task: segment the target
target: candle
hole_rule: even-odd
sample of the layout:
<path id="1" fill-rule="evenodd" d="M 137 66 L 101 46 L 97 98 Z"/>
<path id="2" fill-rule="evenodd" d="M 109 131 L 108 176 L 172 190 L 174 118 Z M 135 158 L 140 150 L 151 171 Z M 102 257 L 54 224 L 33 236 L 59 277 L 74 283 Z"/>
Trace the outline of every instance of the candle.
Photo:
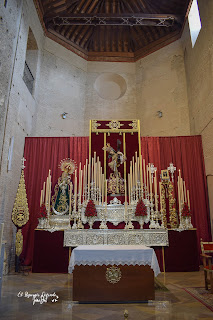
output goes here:
<path id="1" fill-rule="evenodd" d="M 127 212 L 127 190 L 126 183 L 126 179 L 124 180 L 125 194 L 125 215 Z"/>
<path id="2" fill-rule="evenodd" d="M 186 192 L 186 188 L 185 181 L 183 181 L 184 193 L 184 202 L 187 203 Z"/>
<path id="3" fill-rule="evenodd" d="M 74 212 L 76 212 L 77 197 L 77 170 L 75 170 L 75 178 L 74 182 L 75 180 L 74 189 Z"/>
<path id="4" fill-rule="evenodd" d="M 43 189 L 42 198 L 42 203 L 44 203 L 45 193 L 45 189 L 46 183 L 44 181 L 43 185 Z"/>
<path id="5" fill-rule="evenodd" d="M 102 174 L 102 207 L 104 204 L 104 174 Z"/>
<path id="6" fill-rule="evenodd" d="M 187 191 L 188 205 L 190 211 L 190 203 L 189 194 L 189 190 L 187 190 Z"/>
<path id="7" fill-rule="evenodd" d="M 162 193 L 161 187 L 162 183 L 160 182 L 159 181 L 159 185 L 160 199 L 160 210 L 162 214 L 162 194 L 161 191 Z"/>
<path id="8" fill-rule="evenodd" d="M 92 175 L 92 184 L 94 181 L 94 158 L 92 158 L 92 169 L 91 167 Z"/>
<path id="9" fill-rule="evenodd" d="M 129 201 L 128 201 L 130 204 L 130 174 L 128 174 L 128 196 L 129 200 L 128 198 Z"/>
<path id="10" fill-rule="evenodd" d="M 149 193 L 149 169 L 147 164 L 146 167 L 147 171 L 146 169 L 147 173 L 146 171 L 147 186 L 147 193 Z"/>
<path id="11" fill-rule="evenodd" d="M 156 211 L 158 211 L 158 207 L 157 194 L 157 183 L 156 170 L 155 173 L 154 180 L 154 184 L 155 198 L 155 207 Z"/>
<path id="12" fill-rule="evenodd" d="M 69 214 L 71 214 L 71 210 L 72 200 L 72 190 L 73 186 L 71 181 L 70 183 L 70 187 L 69 200 Z"/>
<path id="13" fill-rule="evenodd" d="M 105 212 L 107 212 L 107 178 L 105 181 Z"/>
<path id="14" fill-rule="evenodd" d="M 143 159 L 143 163 L 144 177 L 144 184 L 146 184 L 146 172 L 145 159 Z"/>
<path id="15" fill-rule="evenodd" d="M 43 194 L 43 190 L 41 190 L 40 199 L 40 208 L 42 204 Z"/>
<path id="16" fill-rule="evenodd" d="M 140 163 L 140 178 L 141 190 L 142 192 L 141 195 L 143 199 L 143 182 L 142 167 L 142 158 L 141 156 Z"/>
<path id="17" fill-rule="evenodd" d="M 152 182 L 151 171 L 151 167 L 149 162 L 149 177 L 150 187 L 150 191 L 151 203 L 152 201 Z"/>
<path id="18" fill-rule="evenodd" d="M 90 184 L 91 170 L 91 161 L 89 161 L 88 168 L 88 199 L 90 199 Z"/>
<path id="19" fill-rule="evenodd" d="M 134 189 L 135 185 L 135 179 L 134 166 L 134 156 L 132 159 L 132 186 Z"/>
<path id="20" fill-rule="evenodd" d="M 181 212 L 181 208 L 180 197 L 180 176 L 178 176 L 178 198 L 179 208 L 179 212 Z"/>
<path id="21" fill-rule="evenodd" d="M 130 197 L 132 193 L 132 161 L 130 161 Z"/>

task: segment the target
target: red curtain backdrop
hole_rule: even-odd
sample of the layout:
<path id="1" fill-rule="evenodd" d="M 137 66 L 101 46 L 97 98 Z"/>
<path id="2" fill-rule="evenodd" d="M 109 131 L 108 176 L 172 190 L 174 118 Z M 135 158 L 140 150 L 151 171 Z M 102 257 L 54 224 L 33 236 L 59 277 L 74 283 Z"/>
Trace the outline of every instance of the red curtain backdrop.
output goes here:
<path id="1" fill-rule="evenodd" d="M 208 199 L 206 176 L 205 170 L 201 136 L 185 136 L 181 137 L 141 137 L 141 143 L 142 155 L 145 159 L 147 164 L 149 162 L 154 164 L 158 169 L 158 173 L 169 166 L 171 161 L 177 169 L 174 176 L 174 181 L 177 181 L 178 170 L 180 169 L 182 177 L 186 183 L 186 187 L 190 192 L 190 201 L 192 216 L 192 224 L 197 230 L 198 247 L 200 250 L 200 238 L 205 239 L 205 241 L 211 241 L 211 236 Z M 177 186 L 176 184 L 175 192 L 177 200 Z"/>
<path id="2" fill-rule="evenodd" d="M 190 190 L 190 196 L 193 226 L 197 229 L 198 243 L 201 236 L 205 242 L 211 239 L 210 225 L 206 179 L 201 136 L 191 136 L 187 137 L 141 137 L 142 156 L 146 159 L 146 163 L 151 162 L 158 168 L 158 174 L 161 169 L 166 169 L 171 161 L 176 166 L 175 181 L 177 181 L 177 175 L 178 169 L 181 169 L 182 176 L 186 183 L 186 188 Z M 30 220 L 23 228 L 24 244 L 22 256 L 25 265 L 30 265 L 32 261 L 34 237 L 34 230 L 37 226 L 40 201 L 40 193 L 44 183 L 48 174 L 48 170 L 51 169 L 52 181 L 52 189 L 61 174 L 61 170 L 58 166 L 61 160 L 65 158 L 70 158 L 76 161 L 78 166 L 81 161 L 83 166 L 89 154 L 89 137 L 64 137 L 58 138 L 53 137 L 41 138 L 34 137 L 30 138 L 26 138 L 24 156 L 26 160 L 25 178 L 30 215 Z M 175 191 L 177 196 L 177 188 Z"/>
<path id="3" fill-rule="evenodd" d="M 26 160 L 25 167 L 25 180 L 30 216 L 29 222 L 23 228 L 24 245 L 21 257 L 24 261 L 24 265 L 30 265 L 32 262 L 34 235 L 34 230 L 37 226 L 40 203 L 40 192 L 43 187 L 43 183 L 46 179 L 48 175 L 49 169 L 51 169 L 52 183 L 52 190 L 61 174 L 61 170 L 59 166 L 61 160 L 67 158 L 74 159 L 78 167 L 80 162 L 84 165 L 89 153 L 89 137 L 44 137 L 46 138 L 29 137 L 25 138 L 25 145 L 24 156 Z"/>

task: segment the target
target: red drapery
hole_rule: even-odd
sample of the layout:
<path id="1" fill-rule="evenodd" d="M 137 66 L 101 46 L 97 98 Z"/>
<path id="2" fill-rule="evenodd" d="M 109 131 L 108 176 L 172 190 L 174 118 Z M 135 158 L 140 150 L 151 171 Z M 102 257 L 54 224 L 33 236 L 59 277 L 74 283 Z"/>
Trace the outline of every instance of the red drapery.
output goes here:
<path id="1" fill-rule="evenodd" d="M 154 163 L 154 164 L 158 169 L 158 171 L 165 169 L 169 166 L 171 161 L 177 169 L 174 176 L 175 181 L 177 182 L 178 171 L 180 168 L 182 176 L 186 183 L 186 188 L 190 190 L 190 200 L 192 216 L 192 224 L 197 230 L 198 247 L 200 248 L 199 241 L 200 243 L 200 238 L 205 239 L 205 241 L 211 241 L 211 236 L 208 199 L 207 186 L 205 170 L 201 136 L 180 136 L 178 137 L 141 137 L 141 143 L 142 155 L 146 162 Z M 175 191 L 177 200 L 177 185 Z"/>
<path id="2" fill-rule="evenodd" d="M 72 158 L 79 166 L 79 161 L 84 165 L 89 152 L 89 137 L 50 137 L 44 138 L 30 137 L 25 139 L 25 145 L 24 156 L 26 160 L 25 177 L 26 186 L 30 216 L 29 222 L 23 228 L 24 245 L 21 257 L 24 261 L 24 265 L 30 265 L 32 261 L 33 246 L 34 238 L 34 229 L 37 227 L 40 202 L 40 193 L 43 186 L 43 182 L 47 180 L 48 170 L 51 169 L 52 181 L 52 186 L 53 188 L 61 174 L 61 170 L 59 166 L 60 161 L 65 158 Z"/>
<path id="3" fill-rule="evenodd" d="M 181 168 L 182 175 L 190 192 L 191 207 L 192 213 L 192 223 L 197 230 L 198 242 L 201 236 L 205 242 L 211 240 L 210 224 L 206 180 L 201 136 L 191 136 L 187 137 L 142 137 L 141 142 L 142 154 L 146 161 L 146 163 L 151 162 L 158 168 L 158 173 L 162 169 L 166 169 L 171 161 L 177 168 L 175 175 L 175 181 L 177 178 L 177 171 Z M 26 138 L 24 156 L 26 159 L 25 178 L 28 200 L 30 215 L 30 219 L 26 226 L 23 227 L 24 244 L 23 251 L 21 256 L 24 260 L 24 264 L 28 265 L 32 263 L 34 229 L 36 228 L 38 222 L 37 218 L 39 213 L 40 193 L 49 171 L 51 168 L 52 182 L 53 187 L 61 174 L 61 170 L 58 166 L 61 160 L 68 157 L 76 161 L 78 166 L 80 161 L 84 165 L 89 153 L 89 137 L 64 137 L 59 138 L 55 137 L 39 138 L 34 137 L 32 138 Z"/>

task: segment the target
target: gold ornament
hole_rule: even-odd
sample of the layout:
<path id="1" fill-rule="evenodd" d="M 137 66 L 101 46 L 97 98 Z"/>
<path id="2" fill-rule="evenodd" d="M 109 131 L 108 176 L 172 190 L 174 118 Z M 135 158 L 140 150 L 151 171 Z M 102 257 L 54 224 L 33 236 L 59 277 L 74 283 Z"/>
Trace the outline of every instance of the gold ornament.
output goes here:
<path id="1" fill-rule="evenodd" d="M 74 160 L 72 160 L 68 158 L 66 159 L 61 160 L 59 167 L 60 167 L 62 171 L 70 175 L 74 172 L 77 167 L 76 162 L 75 164 Z"/>
<path id="2" fill-rule="evenodd" d="M 133 127 L 131 128 L 137 130 L 138 128 L 138 121 L 137 120 L 132 120 L 132 123 L 129 124 L 129 126 Z"/>
<path id="3" fill-rule="evenodd" d="M 161 195 L 162 209 L 161 214 L 162 212 L 162 221 L 164 228 L 167 228 L 167 224 L 166 209 L 165 191 L 165 187 L 163 183 L 161 185 Z"/>
<path id="4" fill-rule="evenodd" d="M 18 256 L 20 256 L 21 252 L 22 254 L 23 246 L 23 238 L 22 231 L 23 230 L 19 229 L 16 234 L 16 244 L 15 242 L 16 254 Z"/>
<path id="5" fill-rule="evenodd" d="M 106 280 L 111 283 L 114 284 L 119 282 L 121 278 L 122 275 L 121 272 L 120 268 L 113 266 L 108 268 L 107 267 L 106 274 Z"/>
<path id="6" fill-rule="evenodd" d="M 25 225 L 28 222 L 29 218 L 29 212 L 27 198 L 25 183 L 24 175 L 24 171 L 22 168 L 21 176 L 19 184 L 15 201 L 12 214 L 12 220 L 15 225 L 19 227 L 21 227 Z"/>
<path id="7" fill-rule="evenodd" d="M 107 124 L 105 125 L 108 126 L 110 129 L 115 130 L 115 131 L 121 129 L 119 128 L 125 124 L 121 124 L 118 120 L 112 120 Z"/>
<path id="8" fill-rule="evenodd" d="M 98 120 L 92 120 L 92 129 L 93 131 L 98 129 L 99 125 L 100 126 L 102 125 L 96 121 Z"/>
<path id="9" fill-rule="evenodd" d="M 169 202 L 169 214 L 170 224 L 171 228 L 177 228 L 178 222 L 176 210 L 175 205 L 176 200 L 174 199 L 173 195 L 173 191 L 174 187 L 171 181 L 169 181 L 168 186 Z"/>

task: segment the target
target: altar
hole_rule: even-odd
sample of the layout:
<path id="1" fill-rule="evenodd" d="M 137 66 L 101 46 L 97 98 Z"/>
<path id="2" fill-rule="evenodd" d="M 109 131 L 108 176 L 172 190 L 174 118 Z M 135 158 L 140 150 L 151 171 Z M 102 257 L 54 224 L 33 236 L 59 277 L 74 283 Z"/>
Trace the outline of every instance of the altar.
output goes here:
<path id="1" fill-rule="evenodd" d="M 69 272 L 73 274 L 73 300 L 81 302 L 120 302 L 125 301 L 132 302 L 152 300 L 155 298 L 154 289 L 154 277 L 160 273 L 158 262 L 154 250 L 142 245 L 138 246 L 128 245 L 119 246 L 105 245 L 90 246 L 80 246 L 74 249 L 72 253 L 69 265 Z"/>

